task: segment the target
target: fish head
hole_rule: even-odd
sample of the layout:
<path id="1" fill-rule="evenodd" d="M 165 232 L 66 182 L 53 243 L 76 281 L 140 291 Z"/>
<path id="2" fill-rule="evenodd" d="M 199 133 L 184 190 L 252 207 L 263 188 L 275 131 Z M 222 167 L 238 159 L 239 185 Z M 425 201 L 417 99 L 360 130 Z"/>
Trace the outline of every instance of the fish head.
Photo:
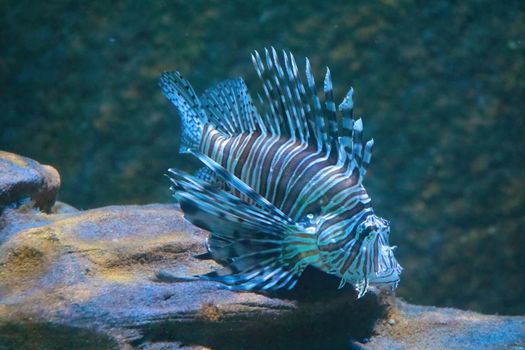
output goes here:
<path id="1" fill-rule="evenodd" d="M 402 268 L 397 261 L 394 255 L 395 246 L 390 246 L 389 242 L 390 226 L 388 221 L 373 214 L 367 216 L 355 227 L 353 245 L 349 247 L 345 255 L 352 259 L 345 264 L 342 273 L 342 280 L 352 283 L 360 296 L 364 295 L 370 285 L 383 289 L 388 288 L 392 290 L 396 288 L 399 281 Z"/>

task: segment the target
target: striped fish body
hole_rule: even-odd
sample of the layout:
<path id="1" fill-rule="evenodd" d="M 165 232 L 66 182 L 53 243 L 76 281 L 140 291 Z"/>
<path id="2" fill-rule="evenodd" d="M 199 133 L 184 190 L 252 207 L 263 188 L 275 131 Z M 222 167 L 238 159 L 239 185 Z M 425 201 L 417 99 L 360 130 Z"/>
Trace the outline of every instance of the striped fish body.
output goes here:
<path id="1" fill-rule="evenodd" d="M 264 114 L 258 114 L 242 79 L 224 81 L 197 98 L 190 84 L 178 73 L 166 73 L 161 76 L 161 86 L 165 94 L 179 110 L 183 126 L 181 151 L 194 154 L 206 165 L 194 177 L 171 168 L 172 189 L 186 216 L 191 222 L 211 232 L 208 244 L 209 255 L 226 266 L 222 269 L 200 277 L 225 283 L 230 289 L 257 290 L 293 288 L 304 269 L 309 265 L 341 278 L 341 284 L 352 282 L 360 297 L 367 291 L 369 284 L 397 286 L 401 269 L 388 242 L 389 227 L 386 221 L 374 215 L 370 199 L 361 182 L 371 158 L 372 140 L 362 145 L 362 121 L 352 119 L 352 89 L 338 109 L 342 114 L 337 120 L 329 70 L 324 83 L 325 101 L 323 108 L 317 95 L 314 80 L 308 61 L 306 72 L 307 88 L 303 83 L 292 55 L 284 53 L 285 69 L 275 51 L 266 51 L 266 66 L 256 51 L 253 57 L 256 69 L 263 83 L 263 93 L 259 95 Z"/>
<path id="2" fill-rule="evenodd" d="M 358 183 L 357 175 L 351 176 L 346 169 L 336 165 L 336 160 L 319 153 L 310 145 L 284 137 L 276 137 L 268 135 L 262 135 L 257 132 L 241 134 L 230 138 L 221 136 L 213 127 L 207 127 L 204 131 L 200 151 L 221 165 L 230 173 L 234 175 L 286 214 L 295 221 L 303 221 L 309 213 L 315 216 L 327 214 L 344 203 L 351 203 L 359 201 L 363 204 L 371 202 L 362 185 Z M 339 216 L 341 219 L 354 214 L 350 211 L 346 215 L 343 211 Z"/>

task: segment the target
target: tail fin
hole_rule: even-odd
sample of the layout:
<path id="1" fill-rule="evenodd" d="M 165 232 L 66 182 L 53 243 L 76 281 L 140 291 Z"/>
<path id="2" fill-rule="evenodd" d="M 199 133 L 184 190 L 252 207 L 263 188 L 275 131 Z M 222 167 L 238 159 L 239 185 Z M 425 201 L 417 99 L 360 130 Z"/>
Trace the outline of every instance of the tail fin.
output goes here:
<path id="1" fill-rule="evenodd" d="M 185 153 L 192 149 L 198 149 L 200 142 L 204 126 L 207 122 L 207 118 L 200 101 L 189 82 L 178 72 L 163 72 L 160 77 L 159 84 L 164 94 L 168 100 L 174 104 L 178 111 L 181 119 L 182 125 L 180 152 Z"/>

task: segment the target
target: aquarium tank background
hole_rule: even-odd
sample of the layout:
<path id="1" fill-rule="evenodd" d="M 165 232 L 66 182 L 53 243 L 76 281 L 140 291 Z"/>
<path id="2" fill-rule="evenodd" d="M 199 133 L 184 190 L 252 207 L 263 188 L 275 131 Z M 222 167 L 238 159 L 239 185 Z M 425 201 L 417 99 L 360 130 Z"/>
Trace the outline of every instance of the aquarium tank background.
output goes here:
<path id="1" fill-rule="evenodd" d="M 399 246 L 397 256 L 404 270 L 397 294 L 412 303 L 451 306 L 490 313 L 525 314 L 525 4 L 521 1 L 332 1 L 129 1 L 85 3 L 64 0 L 49 2 L 3 1 L 0 6 L 0 148 L 56 166 L 62 177 L 60 200 L 82 209 L 115 204 L 139 204 L 172 201 L 164 174 L 170 166 L 191 171 L 197 163 L 191 157 L 178 155 L 180 124 L 174 108 L 166 101 L 157 85 L 161 71 L 180 70 L 201 93 L 210 83 L 242 75 L 254 94 L 259 84 L 250 59 L 251 51 L 268 46 L 292 51 L 300 62 L 308 55 L 318 80 L 322 79 L 326 63 L 330 65 L 338 102 L 350 86 L 355 87 L 356 115 L 366 117 L 365 138 L 375 137 L 374 160 L 365 181 L 377 213 L 392 220 L 391 243 Z"/>

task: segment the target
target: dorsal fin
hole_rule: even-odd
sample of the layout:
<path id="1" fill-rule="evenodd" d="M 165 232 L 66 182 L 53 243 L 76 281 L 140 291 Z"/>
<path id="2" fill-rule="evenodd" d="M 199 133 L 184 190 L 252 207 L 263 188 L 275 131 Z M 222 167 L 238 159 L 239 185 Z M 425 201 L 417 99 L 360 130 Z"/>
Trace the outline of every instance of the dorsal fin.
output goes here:
<path id="1" fill-rule="evenodd" d="M 317 145 L 318 149 L 331 157 L 336 158 L 339 165 L 347 167 L 350 173 L 357 169 L 361 182 L 370 162 L 373 140 L 369 140 L 364 147 L 362 142 L 363 124 L 361 119 L 354 121 L 353 116 L 353 89 L 351 88 L 337 110 L 334 98 L 333 87 L 330 69 L 327 67 L 323 85 L 324 103 L 321 104 L 310 62 L 306 59 L 305 75 L 307 84 L 307 89 L 303 84 L 296 62 L 292 54 L 283 51 L 284 70 L 280 58 L 275 49 L 264 49 L 264 61 L 256 50 L 253 54 L 252 59 L 257 73 L 262 82 L 262 91 L 259 95 L 261 106 L 264 110 L 260 119 L 261 129 L 267 130 L 271 134 L 293 138 L 303 142 Z"/>
<path id="2" fill-rule="evenodd" d="M 310 62 L 308 58 L 305 59 L 306 68 L 305 72 L 308 84 L 309 92 L 309 98 L 312 109 L 313 118 L 315 125 L 316 134 L 316 138 L 317 144 L 319 148 L 325 148 L 327 143 L 328 136 L 327 135 L 326 124 L 324 119 L 320 101 L 319 99 L 314 77 L 311 68 Z"/>
<path id="3" fill-rule="evenodd" d="M 306 58 L 305 75 L 301 76 L 293 55 L 283 51 L 281 59 L 275 49 L 264 49 L 264 60 L 256 50 L 251 56 L 257 73 L 262 82 L 262 92 L 258 94 L 262 114 L 257 112 L 244 82 L 241 78 L 224 81 L 205 91 L 199 100 L 189 83 L 178 72 L 162 74 L 160 83 L 166 96 L 178 107 L 183 123 L 181 151 L 187 152 L 198 147 L 204 123 L 210 123 L 220 132 L 227 136 L 231 136 L 258 131 L 263 135 L 288 137 L 299 142 L 317 146 L 318 152 L 336 159 L 338 165 L 346 167 L 349 173 L 357 170 L 361 182 L 370 162 L 373 140 L 369 140 L 364 146 L 362 141 L 363 125 L 361 119 L 353 121 L 353 88 L 349 91 L 337 111 L 333 95 L 333 87 L 330 70 L 327 68 L 323 86 L 324 100 L 321 104 L 310 62 Z M 306 88 L 302 81 L 306 80 Z"/>
<path id="4" fill-rule="evenodd" d="M 339 119 L 338 131 L 339 147 L 339 161 L 346 163 L 351 161 L 352 147 L 352 137 L 354 121 L 353 118 L 353 88 L 350 88 L 347 94 L 339 106 L 339 110 L 342 114 L 342 118 Z"/>
<path id="5" fill-rule="evenodd" d="M 229 136 L 235 135 L 244 132 L 252 132 L 256 130 L 260 118 L 253 104 L 244 81 L 240 78 L 230 80 L 222 81 L 215 86 L 206 90 L 200 99 L 209 121 L 216 129 Z"/>
<path id="6" fill-rule="evenodd" d="M 189 149 L 194 149 L 198 147 L 202 134 L 203 127 L 207 120 L 206 113 L 203 111 L 201 103 L 190 83 L 178 72 L 163 72 L 160 77 L 159 84 L 164 94 L 168 100 L 174 104 L 178 111 L 181 119 L 182 125 L 180 152 L 187 153 Z"/>
<path id="7" fill-rule="evenodd" d="M 327 141 L 330 146 L 330 152 L 336 152 L 338 149 L 338 129 L 336 115 L 336 108 L 333 95 L 333 87 L 331 79 L 331 74 L 329 69 L 327 66 L 326 73 L 324 82 L 325 106 L 325 113 L 327 121 L 328 137 Z"/>

